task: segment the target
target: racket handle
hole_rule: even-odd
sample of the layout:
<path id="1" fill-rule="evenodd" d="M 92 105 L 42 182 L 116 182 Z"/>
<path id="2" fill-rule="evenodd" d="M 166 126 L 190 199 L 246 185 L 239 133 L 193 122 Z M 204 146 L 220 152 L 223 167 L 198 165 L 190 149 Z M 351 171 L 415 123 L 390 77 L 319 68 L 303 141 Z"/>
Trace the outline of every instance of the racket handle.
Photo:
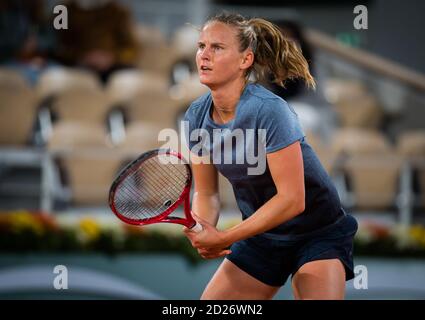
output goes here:
<path id="1" fill-rule="evenodd" d="M 203 230 L 202 225 L 197 222 L 190 228 L 190 229 L 195 232 L 197 233 L 202 231 Z"/>

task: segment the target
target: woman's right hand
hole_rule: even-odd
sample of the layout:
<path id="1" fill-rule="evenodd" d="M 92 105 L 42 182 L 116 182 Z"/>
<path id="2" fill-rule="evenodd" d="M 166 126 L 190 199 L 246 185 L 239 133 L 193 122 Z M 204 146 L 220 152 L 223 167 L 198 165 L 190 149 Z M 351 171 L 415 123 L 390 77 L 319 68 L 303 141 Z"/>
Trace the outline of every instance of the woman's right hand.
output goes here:
<path id="1" fill-rule="evenodd" d="M 203 259 L 213 259 L 223 257 L 229 254 L 231 254 L 231 250 L 227 249 L 219 250 L 212 250 L 201 248 L 200 248 L 196 250 L 198 251 L 198 252 Z"/>
<path id="2" fill-rule="evenodd" d="M 191 229 L 184 227 L 184 233 L 190 241 L 192 245 L 198 252 L 202 258 L 207 259 L 213 259 L 221 257 L 231 253 L 231 250 L 220 247 L 210 247 L 208 248 L 200 246 L 195 246 L 194 239 L 199 233 L 195 232 Z M 201 220 L 198 216 L 194 215 L 196 221 L 202 225 L 203 229 L 201 232 L 207 232 L 211 229 L 215 229 L 214 227 L 209 225 L 206 221 Z"/>

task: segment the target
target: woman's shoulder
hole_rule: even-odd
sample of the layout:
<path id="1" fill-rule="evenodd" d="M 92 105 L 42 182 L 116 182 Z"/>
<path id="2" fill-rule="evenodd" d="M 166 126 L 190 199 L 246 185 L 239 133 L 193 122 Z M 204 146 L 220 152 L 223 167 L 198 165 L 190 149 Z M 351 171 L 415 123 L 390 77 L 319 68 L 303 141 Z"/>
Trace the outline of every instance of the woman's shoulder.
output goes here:
<path id="1" fill-rule="evenodd" d="M 197 118 L 201 116 L 205 113 L 208 108 L 210 100 L 210 93 L 206 93 L 195 100 L 190 104 L 186 112 L 186 117 L 193 118 Z"/>
<path id="2" fill-rule="evenodd" d="M 259 115 L 264 114 L 270 117 L 270 113 L 279 113 L 286 112 L 290 111 L 295 113 L 294 111 L 285 100 L 259 84 L 253 84 L 250 86 L 251 100 L 258 100 L 253 104 L 260 106 L 259 111 Z"/>
<path id="3" fill-rule="evenodd" d="M 251 83 L 249 86 L 249 91 L 251 95 L 260 99 L 265 100 L 270 100 L 276 103 L 285 103 L 287 102 L 260 84 L 258 83 Z"/>
<path id="4" fill-rule="evenodd" d="M 270 125 L 272 122 L 281 121 L 288 122 L 297 121 L 298 117 L 294 109 L 283 99 L 261 85 L 255 84 L 250 87 L 251 96 L 250 98 L 253 103 L 249 103 L 253 108 L 257 110 L 257 115 L 256 119 L 261 123 Z"/>
<path id="5" fill-rule="evenodd" d="M 204 94 L 196 99 L 197 100 L 192 101 L 189 107 L 190 108 L 194 108 L 205 105 L 210 98 L 211 94 L 212 93 L 208 92 Z"/>

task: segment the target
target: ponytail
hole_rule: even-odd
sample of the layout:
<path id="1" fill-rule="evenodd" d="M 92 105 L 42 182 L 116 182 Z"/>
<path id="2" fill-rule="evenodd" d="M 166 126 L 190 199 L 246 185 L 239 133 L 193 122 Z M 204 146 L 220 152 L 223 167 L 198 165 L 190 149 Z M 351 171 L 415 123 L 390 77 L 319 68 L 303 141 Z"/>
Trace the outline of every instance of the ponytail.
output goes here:
<path id="1" fill-rule="evenodd" d="M 253 29 L 256 35 L 257 41 L 254 51 L 255 58 L 253 67 L 256 78 L 265 79 L 268 73 L 273 74 L 273 82 L 283 86 L 287 79 L 292 79 L 299 78 L 303 79 L 308 87 L 315 88 L 316 84 L 314 79 L 310 73 L 308 63 L 300 50 L 293 40 L 286 38 L 281 32 L 278 27 L 265 19 L 255 18 L 248 21 L 248 23 Z"/>

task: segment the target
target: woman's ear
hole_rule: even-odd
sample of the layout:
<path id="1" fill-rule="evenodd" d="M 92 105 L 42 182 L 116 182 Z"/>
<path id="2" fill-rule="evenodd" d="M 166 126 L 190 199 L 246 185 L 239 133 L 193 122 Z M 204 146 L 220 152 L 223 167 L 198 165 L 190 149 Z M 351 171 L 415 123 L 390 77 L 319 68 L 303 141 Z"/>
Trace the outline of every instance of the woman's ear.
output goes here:
<path id="1" fill-rule="evenodd" d="M 254 61 L 254 54 L 252 50 L 247 50 L 244 54 L 242 58 L 242 62 L 240 66 L 242 70 L 245 70 L 252 66 L 252 65 Z"/>

